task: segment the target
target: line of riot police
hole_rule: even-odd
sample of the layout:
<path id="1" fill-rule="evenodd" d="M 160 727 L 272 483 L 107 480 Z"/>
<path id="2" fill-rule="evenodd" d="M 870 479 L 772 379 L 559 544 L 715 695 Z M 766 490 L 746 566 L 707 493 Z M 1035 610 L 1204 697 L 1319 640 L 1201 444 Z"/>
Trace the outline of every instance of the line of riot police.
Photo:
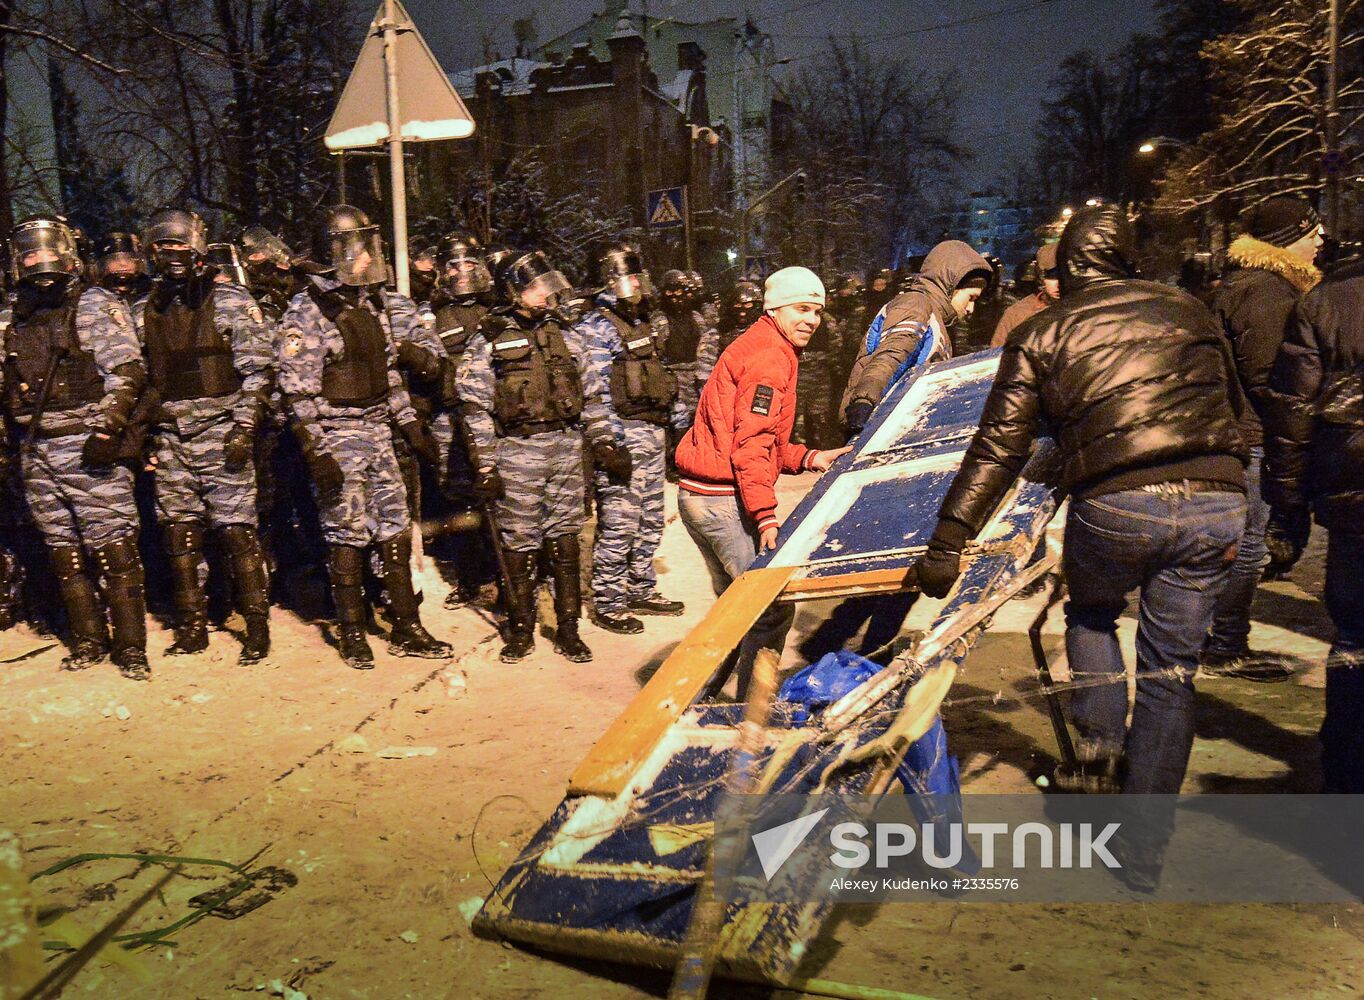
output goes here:
<path id="1" fill-rule="evenodd" d="M 166 581 L 173 656 L 206 650 L 216 582 L 226 579 L 242 623 L 240 661 L 253 664 L 269 655 L 271 600 L 303 611 L 310 580 L 325 575 L 334 625 L 334 644 L 347 666 L 371 669 L 370 636 L 383 633 L 393 654 L 442 658 L 452 650 L 423 627 L 411 568 L 415 531 L 428 526 L 427 548 L 452 584 L 447 609 L 471 601 L 495 581 L 504 611 L 502 660 L 514 663 L 534 649 L 537 587 L 548 576 L 553 594 L 555 651 L 577 663 L 593 656 L 581 635 L 584 513 L 595 501 L 597 520 L 590 574 L 592 619 L 598 627 L 625 635 L 643 631 L 642 615 L 681 615 L 684 606 L 659 594 L 653 563 L 662 535 L 666 456 L 692 419 L 697 397 L 722 347 L 758 317 L 762 295 L 742 281 L 718 309 L 695 272 L 668 271 L 656 293 L 637 246 L 605 242 L 590 253 L 589 292 L 579 294 L 541 252 L 483 245 L 458 231 L 413 258 L 414 300 L 391 291 L 380 230 L 359 209 L 341 205 L 324 213 L 309 254 L 295 254 L 280 237 L 257 225 L 240 232 L 238 243 L 210 242 L 202 219 L 185 209 L 160 210 L 140 234 L 114 233 L 91 255 L 64 218 L 37 215 L 10 233 L 11 294 L 0 379 L 7 433 L 3 549 L 0 553 L 0 628 L 22 616 L 48 620 L 56 596 L 65 613 L 68 670 L 87 669 L 109 656 L 124 677 L 147 680 L 145 563 L 155 563 L 152 591 Z"/>

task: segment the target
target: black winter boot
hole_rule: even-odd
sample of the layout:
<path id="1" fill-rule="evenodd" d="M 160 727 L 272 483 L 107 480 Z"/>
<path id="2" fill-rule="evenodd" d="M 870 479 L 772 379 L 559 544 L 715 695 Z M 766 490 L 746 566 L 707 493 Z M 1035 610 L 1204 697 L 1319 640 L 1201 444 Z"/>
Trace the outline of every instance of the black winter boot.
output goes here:
<path id="1" fill-rule="evenodd" d="M 366 638 L 365 627 L 365 604 L 362 585 L 364 564 L 363 550 L 353 546 L 334 545 L 329 550 L 328 567 L 338 624 L 338 648 L 345 665 L 358 670 L 369 670 L 374 668 L 374 658 Z"/>
<path id="2" fill-rule="evenodd" d="M 247 665 L 266 659 L 270 650 L 269 613 L 269 575 L 255 528 L 249 525 L 232 525 L 222 529 L 223 546 L 229 556 L 236 595 L 237 607 L 245 622 L 246 633 L 238 664 Z"/>
<path id="3" fill-rule="evenodd" d="M 571 662 L 582 663 L 591 661 L 594 655 L 579 635 L 578 628 L 581 612 L 580 549 L 577 535 L 563 535 L 545 542 L 552 570 L 554 587 L 554 604 L 556 616 L 556 631 L 553 643 L 554 649 Z"/>
<path id="4" fill-rule="evenodd" d="M 125 678 L 136 680 L 149 680 L 151 671 L 146 658 L 146 614 L 143 569 L 135 537 L 127 537 L 93 551 L 103 575 L 105 596 L 112 628 L 111 658 Z"/>
<path id="5" fill-rule="evenodd" d="M 505 550 L 509 579 L 507 583 L 506 604 L 507 616 L 506 641 L 500 653 L 500 661 L 509 663 L 524 659 L 534 650 L 535 596 L 536 550 L 521 551 Z"/>
<path id="6" fill-rule="evenodd" d="M 86 570 L 81 549 L 77 547 L 63 546 L 51 549 L 51 562 L 67 614 L 70 632 L 69 653 L 62 661 L 61 668 L 69 671 L 83 670 L 100 662 L 108 653 L 108 637 L 104 614 L 93 583 Z"/>
<path id="7" fill-rule="evenodd" d="M 437 659 L 450 657 L 453 653 L 452 646 L 431 636 L 421 624 L 411 576 L 411 559 L 412 545 L 410 533 L 405 532 L 379 544 L 385 584 L 393 617 L 393 626 L 389 641 L 389 652 L 395 655 Z"/>
<path id="8" fill-rule="evenodd" d="M 203 652 L 209 645 L 206 596 L 199 575 L 203 549 L 203 530 L 198 524 L 184 522 L 173 522 L 165 526 L 165 542 L 170 568 L 175 619 L 174 626 L 174 642 L 165 652 L 172 656 Z"/>

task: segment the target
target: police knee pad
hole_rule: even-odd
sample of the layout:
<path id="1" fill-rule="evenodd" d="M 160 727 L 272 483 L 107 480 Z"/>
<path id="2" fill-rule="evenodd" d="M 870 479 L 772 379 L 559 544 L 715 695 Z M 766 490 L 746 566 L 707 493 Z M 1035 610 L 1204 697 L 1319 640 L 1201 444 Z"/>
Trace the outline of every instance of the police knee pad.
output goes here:
<path id="1" fill-rule="evenodd" d="M 243 524 L 236 524 L 223 527 L 220 531 L 223 546 L 227 553 L 234 558 L 256 554 L 258 546 L 258 535 L 254 526 Z"/>
<path id="2" fill-rule="evenodd" d="M 81 548 L 77 546 L 59 546 L 50 550 L 50 559 L 54 574 L 59 583 L 65 583 L 83 574 L 85 568 L 83 554 Z"/>
<path id="3" fill-rule="evenodd" d="M 203 551 L 203 528 L 196 522 L 169 522 L 164 527 L 165 543 L 168 556 L 173 558 L 186 556 Z"/>
<path id="4" fill-rule="evenodd" d="M 336 545 L 331 547 L 328 556 L 328 570 L 334 584 L 339 586 L 360 587 L 363 581 L 364 563 L 363 549 L 354 546 Z"/>
<path id="5" fill-rule="evenodd" d="M 94 554 L 106 579 L 127 579 L 139 583 L 142 573 L 142 564 L 135 539 L 130 537 L 110 543 L 95 550 Z"/>

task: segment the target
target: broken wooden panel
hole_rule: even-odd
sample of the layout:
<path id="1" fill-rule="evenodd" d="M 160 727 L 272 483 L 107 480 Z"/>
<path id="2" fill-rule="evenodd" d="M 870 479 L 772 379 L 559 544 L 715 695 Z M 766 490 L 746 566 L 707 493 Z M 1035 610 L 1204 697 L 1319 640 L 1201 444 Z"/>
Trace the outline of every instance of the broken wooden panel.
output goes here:
<path id="1" fill-rule="evenodd" d="M 731 587 L 685 644 L 674 653 L 578 769 L 568 796 L 500 881 L 474 922 L 475 931 L 570 954 L 665 967 L 677 961 L 737 737 L 741 706 L 694 703 L 710 674 L 771 599 L 802 600 L 899 588 L 907 567 L 931 537 L 938 507 L 978 421 L 998 357 L 994 352 L 936 366 L 898 385 L 863 434 L 860 446 L 820 480 L 787 521 L 783 544 Z M 779 702 L 767 731 L 759 785 L 765 792 L 882 794 L 905 743 L 928 730 L 957 670 L 997 608 L 1050 564 L 1033 556 L 1055 509 L 1045 453 L 1036 456 L 965 558 L 963 575 L 927 634 L 908 652 L 839 701 L 798 724 Z M 718 968 L 734 978 L 789 982 L 833 908 L 827 901 L 800 905 L 741 900 L 727 907 Z"/>

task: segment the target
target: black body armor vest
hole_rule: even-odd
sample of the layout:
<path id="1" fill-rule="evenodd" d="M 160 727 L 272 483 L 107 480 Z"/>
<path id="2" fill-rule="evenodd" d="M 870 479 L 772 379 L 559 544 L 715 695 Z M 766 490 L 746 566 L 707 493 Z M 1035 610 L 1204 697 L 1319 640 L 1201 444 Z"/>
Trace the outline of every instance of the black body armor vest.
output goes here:
<path id="1" fill-rule="evenodd" d="M 686 309 L 678 313 L 666 313 L 668 324 L 668 335 L 663 346 L 663 360 L 668 365 L 690 364 L 696 361 L 702 331 L 692 310 Z"/>
<path id="2" fill-rule="evenodd" d="M 6 405 L 11 417 L 32 417 L 50 370 L 52 375 L 44 409 L 49 412 L 71 409 L 99 401 L 105 396 L 105 384 L 92 355 L 80 347 L 75 326 L 76 307 L 80 293 L 75 290 L 59 306 L 38 308 L 22 318 L 17 314 L 5 337 Z M 54 355 L 58 360 L 53 368 Z"/>
<path id="3" fill-rule="evenodd" d="M 324 364 L 322 379 L 322 396 L 329 403 L 336 406 L 366 408 L 376 406 L 386 401 L 389 391 L 386 333 L 378 317 L 358 303 L 353 304 L 339 291 L 321 291 L 311 284 L 308 290 L 325 317 L 337 326 L 343 341 L 343 351 L 339 357 L 329 356 Z"/>
<path id="4" fill-rule="evenodd" d="M 611 396 L 617 413 L 623 418 L 645 421 L 661 426 L 668 426 L 670 409 L 677 395 L 677 377 L 665 367 L 659 354 L 653 332 L 647 322 L 632 326 L 610 309 L 604 308 L 601 313 L 615 326 L 625 348 L 624 352 L 613 359 L 609 376 Z"/>
<path id="5" fill-rule="evenodd" d="M 569 350 L 557 321 L 548 316 L 531 329 L 525 329 L 511 317 L 495 317 L 483 332 L 492 347 L 492 365 L 495 376 L 494 417 L 499 431 L 503 436 L 523 437 L 574 426 L 582 414 L 584 397 L 577 361 Z"/>
<path id="6" fill-rule="evenodd" d="M 158 288 L 148 299 L 144 313 L 145 348 L 147 353 L 149 382 L 164 402 L 227 396 L 241 390 L 242 380 L 234 365 L 232 347 L 228 336 L 217 327 L 213 286 L 210 281 L 202 291 L 195 289 L 199 282 L 187 283 L 183 296 L 177 295 L 166 305 L 158 305 Z"/>

